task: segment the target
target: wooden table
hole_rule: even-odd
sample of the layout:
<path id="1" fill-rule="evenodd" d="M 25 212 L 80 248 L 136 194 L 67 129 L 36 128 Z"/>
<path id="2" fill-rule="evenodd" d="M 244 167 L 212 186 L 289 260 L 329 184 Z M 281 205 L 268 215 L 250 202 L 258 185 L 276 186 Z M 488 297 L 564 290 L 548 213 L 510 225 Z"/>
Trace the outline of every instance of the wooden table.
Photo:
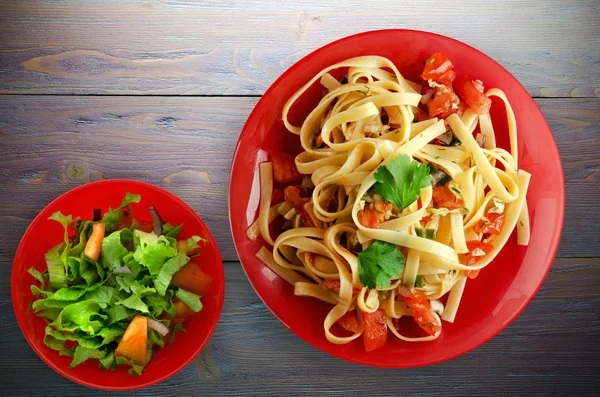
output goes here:
<path id="1" fill-rule="evenodd" d="M 0 395 L 54 395 L 59 396 L 106 395 L 68 381 L 47 367 L 26 343 L 16 322 L 10 299 L 11 263 L 21 237 L 34 216 L 53 199 L 75 186 L 98 179 L 129 178 L 150 182 L 171 191 L 190 204 L 211 226 L 225 261 L 227 292 L 221 321 L 209 345 L 193 363 L 166 382 L 128 395 L 419 395 L 590 395 L 599 387 L 600 355 L 600 204 L 600 3 L 596 1 L 462 1 L 460 7 L 447 1 L 410 2 L 358 1 L 306 0 L 294 2 L 215 0 L 200 1 L 172 0 L 140 1 L 0 0 L 0 343 Z M 505 331 L 484 345 L 462 357 L 430 367 L 402 370 L 368 368 L 348 363 L 319 352 L 293 335 L 266 309 L 245 278 L 234 249 L 227 220 L 227 184 L 233 150 L 241 128 L 260 95 L 289 66 L 313 50 L 337 38 L 362 31 L 386 28 L 408 28 L 434 31 L 463 41 L 489 54 L 515 75 L 534 97 L 551 126 L 561 154 L 566 182 L 567 208 L 562 242 L 552 270 L 533 302 Z"/>

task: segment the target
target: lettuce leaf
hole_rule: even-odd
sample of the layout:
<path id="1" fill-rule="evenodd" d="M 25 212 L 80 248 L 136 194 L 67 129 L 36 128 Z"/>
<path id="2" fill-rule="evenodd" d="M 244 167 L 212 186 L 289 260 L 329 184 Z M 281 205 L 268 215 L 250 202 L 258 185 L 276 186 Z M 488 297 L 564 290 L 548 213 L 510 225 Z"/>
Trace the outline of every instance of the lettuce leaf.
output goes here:
<path id="1" fill-rule="evenodd" d="M 200 300 L 200 296 L 180 288 L 176 291 L 176 297 L 178 298 L 191 308 L 191 310 L 195 312 L 199 312 L 203 306 Z"/>
<path id="2" fill-rule="evenodd" d="M 141 375 L 144 367 L 136 364 L 132 361 L 127 359 L 126 358 L 121 356 L 117 356 L 116 358 L 115 356 L 115 362 L 116 366 L 123 365 L 128 365 L 132 367 L 129 371 L 130 376 L 131 375 Z"/>
<path id="3" fill-rule="evenodd" d="M 107 354 L 105 350 L 101 350 L 96 348 L 91 348 L 83 347 L 80 345 L 75 348 L 73 359 L 69 367 L 71 369 L 81 364 L 91 358 L 100 359 L 104 358 Z"/>
<path id="4" fill-rule="evenodd" d="M 135 245 L 134 259 L 146 267 L 153 276 L 157 274 L 168 259 L 174 257 L 177 253 L 176 248 L 172 246 L 170 241 L 164 236 L 157 236 L 153 233 L 146 233 L 139 230 L 134 230 L 134 247 Z"/>
<path id="5" fill-rule="evenodd" d="M 93 335 L 103 327 L 103 323 L 98 320 L 94 320 L 93 317 L 99 315 L 100 306 L 98 303 L 92 300 L 86 300 L 74 303 L 67 306 L 63 309 L 56 320 L 53 324 L 58 331 L 73 331 L 80 330 L 88 334 Z"/>
<path id="6" fill-rule="evenodd" d="M 120 206 L 114 209 L 110 209 L 103 215 L 102 221 L 106 226 L 106 232 L 109 233 L 113 232 L 115 228 L 115 224 L 122 220 L 123 215 L 122 211 L 124 208 L 128 208 L 131 211 L 129 204 L 134 203 L 139 203 L 141 199 L 141 195 L 137 194 L 126 193 L 125 197 L 122 201 Z"/>
<path id="7" fill-rule="evenodd" d="M 193 236 L 183 240 L 182 240 L 184 245 L 181 249 L 185 252 L 190 252 L 195 250 L 200 247 L 199 246 L 199 242 L 205 243 L 207 240 L 202 238 L 198 236 Z"/>
<path id="8" fill-rule="evenodd" d="M 158 273 L 156 279 L 153 280 L 155 288 L 159 295 L 164 296 L 174 274 L 190 260 L 186 255 L 184 251 L 179 251 L 179 253 L 174 257 L 167 260 Z"/>
<path id="9" fill-rule="evenodd" d="M 50 286 L 55 289 L 62 288 L 67 286 L 67 279 L 65 271 L 65 267 L 61 257 L 61 255 L 67 244 L 63 242 L 50 249 L 45 255 L 45 260 L 48 268 L 49 280 Z"/>
<path id="10" fill-rule="evenodd" d="M 102 252 L 101 262 L 104 267 L 112 270 L 117 267 L 120 267 L 124 265 L 123 258 L 129 254 L 129 252 L 122 243 L 121 239 L 121 235 L 125 229 L 120 230 L 112 233 L 102 240 L 101 254 Z"/>
<path id="11" fill-rule="evenodd" d="M 162 233 L 165 237 L 169 237 L 177 239 L 183 226 L 182 224 L 174 226 L 168 222 L 166 222 L 165 224 L 164 222 Z"/>

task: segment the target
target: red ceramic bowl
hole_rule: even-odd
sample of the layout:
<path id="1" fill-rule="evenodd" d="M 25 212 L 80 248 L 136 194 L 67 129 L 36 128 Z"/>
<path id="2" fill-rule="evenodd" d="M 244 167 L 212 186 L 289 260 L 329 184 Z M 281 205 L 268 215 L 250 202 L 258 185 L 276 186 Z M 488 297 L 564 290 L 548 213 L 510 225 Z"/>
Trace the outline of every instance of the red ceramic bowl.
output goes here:
<path id="1" fill-rule="evenodd" d="M 36 353 L 53 369 L 67 378 L 83 385 L 105 390 L 130 390 L 145 387 L 165 380 L 185 367 L 199 354 L 210 338 L 216 327 L 222 308 L 224 296 L 224 273 L 221 257 L 214 239 L 207 227 L 193 209 L 171 193 L 147 183 L 127 180 L 106 180 L 83 185 L 69 191 L 50 203 L 33 221 L 24 235 L 15 256 L 12 273 L 12 295 L 14 311 L 23 334 Z M 126 192 L 141 194 L 141 203 L 131 205 L 137 219 L 150 220 L 147 205 L 155 206 L 165 221 L 184 225 L 180 236 L 184 238 L 193 235 L 198 235 L 208 240 L 197 260 L 201 267 L 212 279 L 209 293 L 202 300 L 204 308 L 185 324 L 186 332 L 177 334 L 173 344 L 160 349 L 148 365 L 141 376 L 131 376 L 125 367 L 121 366 L 114 372 L 98 368 L 98 361 L 90 360 L 73 369 L 68 369 L 71 359 L 58 354 L 43 343 L 45 323 L 43 319 L 34 315 L 30 307 L 33 297 L 29 286 L 36 281 L 26 272 L 32 264 L 39 270 L 45 270 L 44 252 L 62 241 L 63 227 L 56 222 L 47 220 L 52 213 L 59 210 L 66 214 L 89 219 L 93 208 L 101 208 L 103 212 L 119 205 Z"/>
<path id="2" fill-rule="evenodd" d="M 230 181 L 229 208 L 232 233 L 240 259 L 249 280 L 268 308 L 293 332 L 308 343 L 328 353 L 349 361 L 381 367 L 410 367 L 432 364 L 453 358 L 479 346 L 500 332 L 522 311 L 538 290 L 550 268 L 559 243 L 564 217 L 564 180 L 559 155 L 551 132 L 542 114 L 529 94 L 510 73 L 492 59 L 468 45 L 446 37 L 426 32 L 403 30 L 383 30 L 363 33 L 336 41 L 310 54 L 291 67 L 271 86 L 253 110 L 241 134 L 234 157 Z M 530 244 L 526 247 L 517 246 L 515 235 L 494 261 L 474 280 L 469 280 L 454 324 L 444 323 L 443 334 L 433 342 L 417 343 L 403 342 L 390 335 L 386 347 L 366 354 L 361 340 L 345 345 L 333 345 L 324 337 L 323 320 L 332 306 L 314 299 L 294 296 L 292 287 L 273 273 L 254 256 L 261 244 L 248 241 L 245 230 L 257 216 L 259 201 L 258 163 L 266 160 L 270 151 L 278 150 L 295 154 L 300 150 L 299 138 L 286 130 L 281 120 L 282 107 L 290 96 L 322 69 L 347 58 L 364 55 L 380 55 L 392 60 L 403 75 L 417 82 L 425 60 L 436 51 L 444 52 L 454 64 L 458 77 L 465 74 L 483 81 L 487 88 L 498 87 L 506 93 L 515 112 L 518 126 L 519 166 L 532 174 L 528 200 L 532 231 Z M 321 89 L 315 86 L 292 109 L 291 119 L 298 126 L 320 99 Z M 499 146 L 507 148 L 508 138 L 503 106 L 494 101 L 492 112 Z"/>

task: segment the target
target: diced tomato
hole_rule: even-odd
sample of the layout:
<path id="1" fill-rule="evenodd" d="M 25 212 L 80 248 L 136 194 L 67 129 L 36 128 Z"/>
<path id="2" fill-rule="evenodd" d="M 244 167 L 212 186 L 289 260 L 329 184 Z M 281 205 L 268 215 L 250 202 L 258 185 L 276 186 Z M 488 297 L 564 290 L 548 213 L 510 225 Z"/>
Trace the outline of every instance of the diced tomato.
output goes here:
<path id="1" fill-rule="evenodd" d="M 180 324 L 185 322 L 191 318 L 195 314 L 187 304 L 177 298 L 173 298 L 173 302 L 176 308 L 176 314 L 171 320 L 173 324 Z"/>
<path id="2" fill-rule="evenodd" d="M 271 152 L 270 154 L 273 165 L 274 181 L 281 183 L 287 183 L 295 181 L 300 179 L 304 176 L 298 172 L 295 162 L 295 156 L 286 153 L 278 152 Z"/>
<path id="3" fill-rule="evenodd" d="M 404 299 L 409 307 L 411 308 L 413 318 L 417 323 L 427 334 L 432 336 L 440 330 L 441 326 L 431 310 L 431 305 L 428 299 L 426 298 L 418 292 L 414 292 L 409 296 L 405 296 Z"/>
<path id="4" fill-rule="evenodd" d="M 348 331 L 355 333 L 358 332 L 359 328 L 356 312 L 353 310 L 354 311 L 349 311 L 342 317 L 337 321 L 342 327 Z"/>
<path id="5" fill-rule="evenodd" d="M 427 215 L 429 216 L 426 216 L 421 219 L 421 223 L 424 225 L 425 225 L 430 222 L 433 218 L 431 215 Z"/>
<path id="6" fill-rule="evenodd" d="M 323 280 L 323 285 L 324 287 L 332 290 L 338 293 L 340 292 L 340 284 L 341 284 L 339 280 L 338 280 L 327 279 Z M 352 290 L 352 296 L 357 295 L 360 291 L 360 289 L 354 288 Z"/>
<path id="7" fill-rule="evenodd" d="M 433 200 L 437 209 L 443 207 L 451 210 L 465 207 L 462 200 L 457 198 L 448 187 L 444 186 L 434 186 L 433 189 Z"/>
<path id="8" fill-rule="evenodd" d="M 491 234 L 496 235 L 500 234 L 502 227 L 504 219 L 504 213 L 487 213 L 485 216 L 486 219 L 482 219 L 477 223 L 473 229 L 475 233 Z"/>
<path id="9" fill-rule="evenodd" d="M 451 84 L 447 84 L 440 87 L 434 87 L 434 95 L 427 105 L 430 118 L 431 117 L 436 117 L 444 119 L 458 110 L 459 99 L 454 92 Z"/>
<path id="10" fill-rule="evenodd" d="M 368 228 L 378 228 L 380 223 L 377 211 L 373 208 L 374 207 L 370 204 L 365 207 L 365 209 L 358 212 L 358 217 L 359 223 Z"/>
<path id="11" fill-rule="evenodd" d="M 147 361 L 147 341 L 148 331 L 147 318 L 140 315 L 136 315 L 129 324 L 122 338 L 114 352 L 115 357 L 121 356 L 133 361 L 137 365 L 145 366 Z"/>
<path id="12" fill-rule="evenodd" d="M 278 204 L 284 201 L 284 195 L 282 190 L 280 189 L 274 189 L 272 193 L 271 202 L 271 206 Z"/>
<path id="13" fill-rule="evenodd" d="M 465 275 L 471 279 L 475 279 L 478 275 L 481 269 L 476 269 L 474 270 L 470 270 L 466 271 Z"/>
<path id="14" fill-rule="evenodd" d="M 459 116 L 465 115 L 463 114 L 469 109 L 469 105 L 468 105 L 462 100 L 460 100 L 458 104 L 458 108 L 457 113 Z"/>
<path id="15" fill-rule="evenodd" d="M 199 264 L 193 260 L 189 262 L 176 272 L 171 281 L 171 283 L 178 287 L 201 296 L 205 296 L 208 294 L 212 280 L 210 276 L 202 271 Z"/>
<path id="16" fill-rule="evenodd" d="M 490 113 L 489 112 L 491 105 L 491 99 L 478 89 L 478 85 L 475 84 L 473 80 L 466 76 L 455 84 L 455 89 L 460 98 L 465 101 L 468 106 L 478 115 Z"/>
<path id="17" fill-rule="evenodd" d="M 423 73 L 422 72 L 421 77 L 425 80 L 430 80 L 434 81 L 438 83 L 446 83 L 450 82 L 454 80 L 455 74 L 452 70 L 453 66 L 451 62 L 443 53 L 438 52 L 433 54 L 430 58 L 426 60 Z"/>
<path id="18" fill-rule="evenodd" d="M 385 312 L 381 308 L 372 313 L 362 312 L 364 326 L 363 339 L 366 351 L 369 352 L 380 348 L 384 346 L 387 338 L 387 325 Z"/>
<path id="19" fill-rule="evenodd" d="M 296 186 L 287 186 L 284 191 L 284 197 L 285 201 L 295 209 L 297 213 L 301 215 L 308 226 L 314 226 L 312 219 L 307 211 L 304 206 L 311 199 L 301 197 L 300 193 L 300 189 Z"/>
<path id="20" fill-rule="evenodd" d="M 147 221 L 142 220 L 138 220 L 139 226 L 139 230 L 149 233 L 153 231 L 154 229 L 152 223 Z"/>
<path id="21" fill-rule="evenodd" d="M 469 251 L 466 258 L 467 260 L 467 265 L 471 266 L 477 262 L 483 256 L 473 256 L 471 252 L 478 248 L 487 254 L 493 249 L 493 246 L 490 244 L 478 241 L 466 241 L 467 247 Z M 470 277 L 473 278 L 475 277 Z"/>
<path id="22" fill-rule="evenodd" d="M 423 110 L 422 109 L 417 107 L 416 110 L 416 118 L 418 122 L 424 121 L 429 119 L 431 118 L 428 114 L 428 113 Z"/>

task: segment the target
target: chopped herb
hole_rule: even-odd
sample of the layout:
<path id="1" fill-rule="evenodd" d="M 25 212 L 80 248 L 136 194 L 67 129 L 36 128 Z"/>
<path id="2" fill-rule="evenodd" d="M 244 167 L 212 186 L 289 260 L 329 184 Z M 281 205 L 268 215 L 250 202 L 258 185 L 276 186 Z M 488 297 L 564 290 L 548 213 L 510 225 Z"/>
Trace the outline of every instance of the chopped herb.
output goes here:
<path id="1" fill-rule="evenodd" d="M 418 288 L 420 288 L 424 287 L 425 283 L 424 276 L 422 275 L 418 275 L 416 278 L 414 286 Z"/>
<path id="2" fill-rule="evenodd" d="M 471 211 L 467 208 L 465 207 L 463 208 L 466 214 L 469 214 L 470 212 Z"/>
<path id="3" fill-rule="evenodd" d="M 359 90 L 357 91 L 364 95 L 366 96 L 367 95 L 370 93 L 370 87 L 366 85 L 363 86 L 367 89 L 364 91 Z"/>
<path id="4" fill-rule="evenodd" d="M 395 245 L 377 240 L 368 248 L 358 254 L 358 267 L 361 284 L 371 289 L 380 288 L 385 288 L 391 286 L 391 279 L 399 277 L 405 266 L 405 258 Z"/>
<path id="5" fill-rule="evenodd" d="M 455 137 L 454 137 L 450 144 L 450 146 L 459 146 L 461 145 L 461 141 Z"/>
<path id="6" fill-rule="evenodd" d="M 436 238 L 436 229 L 430 228 L 425 228 L 415 227 L 415 232 L 417 235 L 419 237 L 428 239 L 433 240 Z"/>
<path id="7" fill-rule="evenodd" d="M 519 221 L 521 227 L 524 227 L 524 223 L 521 221 Z"/>
<path id="8" fill-rule="evenodd" d="M 340 82 L 343 85 L 348 83 L 348 80 L 346 76 L 343 76 L 343 77 Z"/>
<path id="9" fill-rule="evenodd" d="M 435 59 L 433 57 L 428 60 L 428 61 L 430 64 L 434 63 Z"/>
<path id="10" fill-rule="evenodd" d="M 430 169 L 427 165 L 411 160 L 410 156 L 402 154 L 393 160 L 387 165 L 378 167 L 374 175 L 377 181 L 374 186 L 375 191 L 393 204 L 399 208 L 404 209 L 418 199 L 421 189 L 431 185 Z"/>
<path id="11" fill-rule="evenodd" d="M 435 156 L 435 159 L 439 159 L 441 157 L 439 156 Z"/>

